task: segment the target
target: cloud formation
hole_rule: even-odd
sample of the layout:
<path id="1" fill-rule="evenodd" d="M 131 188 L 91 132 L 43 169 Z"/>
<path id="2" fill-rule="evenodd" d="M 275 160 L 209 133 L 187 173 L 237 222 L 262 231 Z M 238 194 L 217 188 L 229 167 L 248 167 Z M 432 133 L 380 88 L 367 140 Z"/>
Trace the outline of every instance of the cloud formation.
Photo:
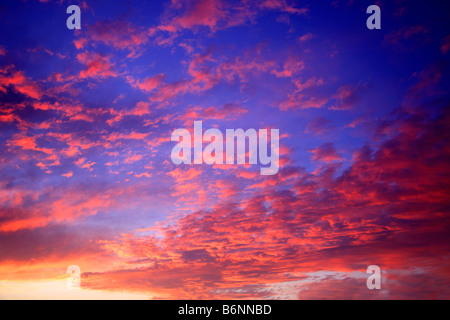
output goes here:
<path id="1" fill-rule="evenodd" d="M 107 10 L 99 3 L 83 3 L 83 29 L 71 32 L 43 14 L 50 8 L 61 11 L 61 1 L 27 2 L 34 16 L 12 4 L 6 5 L 8 17 L 0 28 L 3 36 L 0 48 L 0 277 L 0 298 L 20 298 L 20 288 L 29 288 L 27 297 L 74 297 L 60 288 L 68 265 L 79 265 L 82 271 L 80 297 L 223 299 L 448 299 L 449 265 L 450 120 L 447 17 L 442 13 L 426 15 L 418 25 L 414 13 L 424 5 L 418 1 L 385 3 L 386 21 L 392 22 L 383 34 L 370 37 L 360 19 L 333 19 L 347 15 L 361 16 L 361 7 L 356 1 L 314 2 L 306 4 L 288 0 L 201 1 L 175 0 L 158 3 L 149 0 L 136 9 L 123 0 L 108 4 Z M 204 121 L 205 128 L 280 129 L 280 170 L 275 176 L 261 176 L 256 165 L 176 165 L 171 162 L 171 134 L 177 127 L 191 130 L 195 121 Z M 367 265 L 378 264 L 382 271 L 382 291 L 367 290 Z M 24 28 L 17 28 L 12 21 L 29 21 Z"/>

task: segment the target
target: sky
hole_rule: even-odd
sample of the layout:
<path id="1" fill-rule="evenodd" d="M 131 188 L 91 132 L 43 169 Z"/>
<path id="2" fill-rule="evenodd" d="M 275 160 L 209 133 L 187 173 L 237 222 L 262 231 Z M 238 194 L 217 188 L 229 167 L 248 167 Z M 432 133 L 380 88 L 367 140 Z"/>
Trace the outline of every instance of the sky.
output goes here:
<path id="1" fill-rule="evenodd" d="M 0 299 L 450 299 L 450 98 L 449 94 L 450 18 L 448 3 L 413 1 L 178 0 L 154 1 L 1 0 L 0 11 Z M 203 129 L 279 129 L 280 168 L 276 175 L 260 175 L 260 165 L 173 164 L 171 133 L 181 127 L 193 132 L 194 121 L 203 121 Z M 381 30 L 366 28 L 367 7 L 374 4 L 381 8 Z M 81 29 L 69 30 L 66 25 L 68 5 L 78 5 L 81 10 Z M 370 264 L 381 267 L 381 290 L 369 290 L 366 284 Z M 74 264 L 81 269 L 79 289 L 67 289 L 67 268 Z"/>

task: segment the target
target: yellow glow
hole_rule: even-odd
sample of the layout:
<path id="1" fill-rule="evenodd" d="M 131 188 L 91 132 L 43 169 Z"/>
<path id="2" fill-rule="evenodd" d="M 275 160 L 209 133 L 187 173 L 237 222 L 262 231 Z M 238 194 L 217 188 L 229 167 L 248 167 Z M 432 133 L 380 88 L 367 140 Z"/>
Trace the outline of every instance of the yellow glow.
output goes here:
<path id="1" fill-rule="evenodd" d="M 77 289 L 68 289 L 66 285 L 66 279 L 61 280 L 33 281 L 0 281 L 0 300 L 17 300 L 21 299 L 26 300 L 99 300 L 147 300 L 152 298 L 151 296 L 137 293 L 123 292 L 116 292 L 95 290 Z"/>

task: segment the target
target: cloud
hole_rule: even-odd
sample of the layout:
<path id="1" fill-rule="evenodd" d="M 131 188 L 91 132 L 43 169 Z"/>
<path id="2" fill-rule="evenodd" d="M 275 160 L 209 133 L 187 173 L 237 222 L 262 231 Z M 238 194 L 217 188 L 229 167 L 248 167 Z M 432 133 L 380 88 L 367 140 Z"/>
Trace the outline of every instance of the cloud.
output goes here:
<path id="1" fill-rule="evenodd" d="M 265 192 L 252 195 L 239 204 L 223 201 L 206 210 L 201 210 L 177 219 L 176 223 L 153 228 L 158 237 L 133 235 L 111 241 L 101 242 L 104 248 L 119 255 L 125 260 L 139 258 L 145 266 L 138 271 L 125 268 L 106 274 L 89 274 L 86 286 L 90 288 L 114 290 L 125 287 L 144 293 L 146 287 L 157 288 L 161 295 L 175 298 L 260 297 L 271 298 L 294 297 L 315 299 L 334 298 L 421 298 L 444 297 L 449 294 L 434 280 L 427 282 L 415 282 L 417 275 L 410 267 L 418 267 L 419 256 L 421 265 L 440 269 L 441 258 L 445 256 L 448 248 L 444 209 L 448 204 L 448 167 L 441 160 L 450 157 L 450 150 L 436 147 L 450 138 L 438 134 L 450 119 L 448 110 L 444 110 L 438 118 L 401 114 L 388 125 L 399 129 L 396 134 L 389 137 L 376 149 L 366 146 L 356 150 L 351 166 L 339 175 L 332 163 L 313 174 L 295 169 L 296 188 L 288 190 L 273 189 L 273 185 L 267 185 Z M 369 292 L 365 286 L 364 268 L 373 263 L 379 264 L 386 273 L 386 279 L 380 292 Z M 332 144 L 326 144 L 314 150 L 316 160 L 330 162 L 340 159 Z M 199 176 L 199 172 L 185 172 L 177 169 L 171 174 L 183 183 L 191 185 Z M 427 279 L 437 279 L 435 271 L 428 269 L 422 273 Z M 334 270 L 311 275 L 307 270 Z M 423 251 L 431 248 L 434 254 L 423 257 Z M 181 271 L 189 264 L 190 275 Z M 297 280 L 288 274 L 297 274 Z M 115 284 L 107 279 L 116 279 Z"/>
<path id="2" fill-rule="evenodd" d="M 38 145 L 36 141 L 36 137 L 32 137 L 20 134 L 16 134 L 8 143 L 7 145 L 13 147 L 18 147 L 23 149 L 24 150 L 30 150 L 42 152 L 46 154 L 50 155 L 54 153 L 54 150 L 49 148 L 42 148 L 38 147 Z"/>
<path id="3" fill-rule="evenodd" d="M 74 42 L 76 49 L 85 49 L 89 44 L 102 43 L 105 45 L 110 46 L 117 50 L 127 50 L 131 52 L 128 55 L 129 58 L 138 58 L 140 49 L 149 42 L 149 33 L 143 28 L 132 25 L 130 22 L 122 20 L 111 21 L 110 19 L 105 21 L 99 21 L 92 26 L 88 26 L 82 37 L 77 38 Z"/>
<path id="4" fill-rule="evenodd" d="M 322 135 L 328 132 L 334 128 L 331 124 L 331 121 L 322 117 L 318 117 L 310 121 L 307 125 L 305 131 L 307 133 L 312 133 L 316 135 Z"/>
<path id="5" fill-rule="evenodd" d="M 426 99 L 438 96 L 442 94 L 439 84 L 443 76 L 442 69 L 443 71 L 443 66 L 440 64 L 435 64 L 425 68 L 419 72 L 415 72 L 413 75 L 414 80 L 416 80 L 416 83 L 408 89 L 404 97 L 404 104 L 406 108 L 412 109 Z"/>
<path id="6" fill-rule="evenodd" d="M 361 100 L 361 96 L 371 87 L 367 84 L 358 83 L 357 85 L 353 85 L 349 84 L 350 85 L 341 86 L 333 97 L 338 102 L 329 108 L 332 110 L 346 110 L 351 109 Z"/>
<path id="7" fill-rule="evenodd" d="M 448 53 L 446 33 L 437 32 L 444 13 L 430 24 L 399 26 L 397 20 L 387 35 L 372 39 L 373 47 L 357 46 L 366 29 L 353 28 L 351 38 L 341 37 L 353 22 L 326 23 L 336 29 L 336 37 L 326 37 L 306 19 L 310 11 L 295 1 L 281 0 L 210 1 L 172 0 L 162 6 L 144 2 L 139 10 L 130 10 L 116 3 L 95 24 L 86 24 L 97 17 L 84 15 L 83 29 L 68 37 L 64 28 L 34 28 L 39 42 L 26 47 L 26 37 L 6 37 L 0 49 L 0 156 L 0 280 L 0 296 L 10 298 L 26 287 L 47 297 L 51 288 L 65 278 L 67 265 L 78 264 L 82 270 L 82 293 L 104 293 L 119 298 L 124 291 L 135 297 L 201 299 L 444 298 L 450 295 L 443 283 L 448 282 L 449 222 L 449 120 L 446 61 L 432 62 Z M 170 160 L 170 132 L 184 123 L 190 129 L 193 121 L 203 119 L 215 127 L 280 128 L 280 170 L 275 176 L 261 176 L 256 165 L 174 165 Z M 382 291 L 367 291 L 365 270 L 369 264 L 378 264 L 383 272 Z M 363 66 L 374 57 L 383 67 L 367 77 Z M 337 1 L 332 5 L 347 4 L 346 14 L 360 14 L 353 1 Z M 370 85 L 361 78 L 373 79 L 382 95 L 369 93 Z M 333 8 L 318 3 L 308 5 L 314 13 Z M 42 6 L 35 1 L 29 4 L 38 17 Z M 151 10 L 153 19 L 142 19 L 141 13 Z M 396 66 L 395 72 L 384 72 L 391 62 Z M 409 5 L 402 17 L 403 21 L 411 11 Z M 12 25 L 6 19 L 2 31 Z M 310 31 L 296 29 L 304 24 Z M 110 17 L 115 11 L 123 18 Z M 399 51 L 408 51 L 407 59 Z"/>
<path id="8" fill-rule="evenodd" d="M 260 2 L 260 8 L 265 9 L 276 10 L 280 10 L 280 11 L 298 15 L 306 14 L 309 10 L 304 8 L 300 9 L 296 8 L 293 6 L 289 5 L 287 1 L 285 0 L 265 0 Z"/>
<path id="9" fill-rule="evenodd" d="M 171 32 L 175 32 L 184 29 L 191 29 L 200 26 L 208 27 L 210 30 L 215 31 L 218 26 L 218 22 L 227 16 L 227 12 L 223 8 L 223 2 L 219 0 L 215 0 L 209 1 L 205 0 L 197 1 L 183 1 L 177 0 L 172 2 L 172 8 L 178 10 L 184 10 L 184 14 L 171 19 L 169 23 L 159 27 L 160 29 Z"/>
<path id="10" fill-rule="evenodd" d="M 291 77 L 296 74 L 300 73 L 304 68 L 304 62 L 300 60 L 291 57 L 283 64 L 283 69 L 279 71 L 275 70 L 271 72 L 276 75 L 276 77 L 282 78 L 283 77 Z"/>
<path id="11" fill-rule="evenodd" d="M 312 33 L 307 33 L 303 35 L 298 38 L 298 40 L 301 44 L 302 43 L 306 42 L 310 40 L 314 37 Z"/>
<path id="12" fill-rule="evenodd" d="M 448 54 L 446 53 L 450 52 L 450 35 L 446 36 L 442 41 L 441 50 L 443 54 Z"/>
<path id="13" fill-rule="evenodd" d="M 413 48 L 419 46 L 429 41 L 429 35 L 428 37 L 429 30 L 425 26 L 421 25 L 416 25 L 414 26 L 407 26 L 402 28 L 398 30 L 385 35 L 383 44 L 394 48 L 400 50 L 414 50 L 410 48 Z"/>
<path id="14" fill-rule="evenodd" d="M 192 108 L 179 118 L 187 124 L 189 123 L 193 123 L 193 121 L 211 119 L 232 120 L 237 118 L 247 113 L 247 110 L 237 104 L 233 103 L 228 103 L 221 107 L 209 107 L 205 108 L 197 107 Z"/>
<path id="15" fill-rule="evenodd" d="M 287 94 L 287 98 L 279 104 L 279 108 L 284 111 L 293 110 L 297 110 L 313 108 L 321 108 L 327 104 L 330 99 L 323 93 L 318 91 L 320 87 L 324 84 L 324 80 L 320 78 L 312 77 L 305 81 L 301 79 L 297 78 L 292 79 L 292 82 L 296 89 L 291 93 Z"/>
<path id="16" fill-rule="evenodd" d="M 313 160 L 318 161 L 330 162 L 343 160 L 342 159 L 342 158 L 337 152 L 333 144 L 331 143 L 326 143 L 310 151 L 313 155 Z"/>
<path id="17" fill-rule="evenodd" d="M 6 93 L 9 86 L 13 87 L 16 91 L 28 97 L 39 100 L 43 95 L 42 91 L 40 87 L 37 83 L 25 76 L 25 74 L 21 71 L 17 71 L 13 65 L 5 66 L 0 68 L 0 92 Z"/>
<path id="18" fill-rule="evenodd" d="M 112 69 L 114 65 L 110 61 L 108 57 L 102 55 L 97 53 L 88 52 L 78 53 L 77 58 L 79 62 L 85 65 L 85 69 L 80 72 L 79 77 L 82 79 L 91 78 L 95 78 L 100 79 L 110 77 L 116 77 L 118 74 Z"/>
<path id="19" fill-rule="evenodd" d="M 151 92 L 164 84 L 165 75 L 163 74 L 159 74 L 159 75 L 148 77 L 142 80 L 142 81 L 138 80 L 134 80 L 130 77 L 128 78 L 130 83 L 135 87 L 146 92 Z"/>
<path id="20" fill-rule="evenodd" d="M 157 26 L 150 29 L 150 35 L 156 38 L 157 43 L 161 45 L 166 45 L 172 43 L 175 37 L 180 33 L 186 30 L 190 30 L 197 33 L 204 29 L 212 33 L 229 28 L 241 25 L 255 20 L 257 16 L 262 14 L 266 11 L 277 11 L 292 15 L 305 15 L 310 11 L 305 8 L 297 8 L 284 0 L 248 1 L 244 1 L 238 4 L 229 3 L 228 1 L 218 0 L 203 0 L 199 1 L 185 0 L 174 0 L 161 18 L 162 22 Z M 161 31 L 169 33 L 168 37 L 161 35 Z"/>

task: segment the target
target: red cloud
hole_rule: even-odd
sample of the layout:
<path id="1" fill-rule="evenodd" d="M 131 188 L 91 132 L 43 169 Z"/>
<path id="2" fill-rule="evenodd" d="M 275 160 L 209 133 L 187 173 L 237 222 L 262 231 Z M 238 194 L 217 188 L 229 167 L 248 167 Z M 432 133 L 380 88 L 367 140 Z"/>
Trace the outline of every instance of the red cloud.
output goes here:
<path id="1" fill-rule="evenodd" d="M 32 98 L 39 100 L 43 94 L 38 84 L 33 81 L 25 76 L 23 72 L 14 70 L 14 66 L 10 65 L 11 66 L 0 67 L 0 91 L 5 93 L 8 86 L 11 86 L 20 93 Z"/>
<path id="2" fill-rule="evenodd" d="M 332 110 L 347 110 L 352 108 L 358 103 L 361 98 L 362 93 L 363 93 L 368 89 L 368 85 L 360 83 L 356 85 L 346 85 L 339 88 L 336 93 L 333 97 L 337 100 L 337 104 L 331 107 Z"/>
<path id="3" fill-rule="evenodd" d="M 78 61 L 86 66 L 86 68 L 80 72 L 80 79 L 91 78 L 97 78 L 116 77 L 117 73 L 112 70 L 113 64 L 110 62 L 108 57 L 101 55 L 97 53 L 86 52 L 80 53 L 77 56 Z"/>
<path id="4" fill-rule="evenodd" d="M 292 81 L 296 89 L 295 89 L 293 93 L 288 94 L 286 99 L 280 103 L 279 108 L 285 111 L 289 110 L 293 110 L 313 108 L 320 108 L 329 102 L 330 99 L 322 94 L 309 94 L 313 91 L 324 84 L 324 81 L 315 77 L 312 77 L 307 80 L 303 81 L 299 79 L 293 79 Z"/>
<path id="5" fill-rule="evenodd" d="M 215 31 L 219 21 L 225 18 L 227 13 L 223 8 L 223 4 L 221 0 L 211 0 L 189 1 L 183 1 L 177 0 L 172 2 L 173 8 L 179 10 L 184 7 L 184 14 L 171 20 L 169 24 L 160 27 L 160 29 L 172 32 L 178 31 L 181 29 L 191 29 L 198 26 L 204 26 L 209 28 L 213 31 Z"/>
<path id="6" fill-rule="evenodd" d="M 186 123 L 191 123 L 195 120 L 204 119 L 219 119 L 230 120 L 235 119 L 240 116 L 247 113 L 247 110 L 240 106 L 233 103 L 229 103 L 220 108 L 214 107 L 204 108 L 196 107 L 189 109 L 184 115 L 179 118 Z"/>
<path id="7" fill-rule="evenodd" d="M 76 76 L 67 74 L 60 69 L 45 80 L 66 84 L 43 91 L 44 82 L 35 82 L 12 66 L 0 67 L 0 91 L 6 98 L 0 113 L 0 123 L 5 129 L 5 149 L 0 160 L 0 243 L 9 245 L 0 247 L 0 278 L 34 279 L 57 274 L 75 260 L 88 266 L 82 276 L 85 289 L 136 290 L 157 298 L 326 298 L 331 294 L 336 298 L 449 298 L 450 292 L 442 283 L 448 283 L 450 171 L 450 113 L 448 108 L 432 114 L 419 108 L 408 110 L 413 101 L 433 97 L 433 110 L 441 102 L 437 85 L 444 75 L 440 65 L 415 74 L 419 82 L 409 90 L 404 109 L 395 111 L 379 125 L 372 119 L 371 126 L 377 127 L 376 134 L 365 146 L 355 150 L 349 163 L 335 163 L 344 159 L 330 142 L 311 150 L 313 165 L 320 164 L 314 173 L 295 166 L 291 158 L 302 154 L 283 145 L 280 171 L 276 176 L 262 177 L 254 168 L 222 165 L 213 168 L 178 166 L 152 159 L 156 150 L 169 157 L 167 128 L 177 121 L 237 119 L 248 111 L 236 103 L 191 108 L 173 112 L 152 107 L 152 103 L 168 104 L 171 99 L 186 94 L 201 94 L 224 82 L 228 85 L 264 82 L 264 87 L 284 91 L 269 81 L 291 82 L 291 92 L 279 106 L 284 110 L 319 108 L 330 102 L 337 102 L 331 109 L 350 109 L 359 102 L 366 85 L 341 86 L 333 96 L 317 89 L 325 83 L 320 77 L 299 78 L 306 64 L 296 57 L 277 63 L 260 47 L 229 58 L 214 56 L 211 51 L 192 55 L 197 50 L 187 46 L 186 74 L 177 81 L 167 83 L 163 74 L 135 79 L 128 76 L 125 81 L 144 92 L 131 91 L 136 95 L 149 95 L 148 100 L 112 90 L 109 102 L 98 108 L 96 94 L 87 96 L 86 106 L 65 94 L 72 84 L 83 87 L 82 79 L 101 79 L 118 76 L 111 56 L 90 52 L 79 53 L 77 59 L 85 68 Z M 165 30 L 174 35 L 188 29 L 197 32 L 202 27 L 212 32 L 256 19 L 260 10 L 274 10 L 296 14 L 306 13 L 283 0 L 245 1 L 233 8 L 220 1 L 189 1 L 173 0 L 169 10 L 181 10 L 179 17 L 163 19 L 163 24 L 150 32 L 129 23 L 102 22 L 86 29 L 75 44 L 80 49 L 105 45 L 121 50 L 130 50 L 130 57 L 136 57 L 150 35 Z M 383 292 L 369 292 L 365 286 L 365 267 L 375 263 L 383 267 Z M 388 35 L 386 44 L 427 38 L 427 28 L 413 27 Z M 305 131 L 322 135 L 330 127 L 330 121 L 315 117 Z M 114 225 L 127 230 L 120 235 L 103 227 L 118 218 Z M 159 214 L 168 218 L 147 229 L 145 224 L 153 225 Z M 297 120 L 275 117 L 269 121 L 293 122 Z M 441 44 L 441 52 L 448 53 L 446 37 Z M 306 109 L 304 116 L 308 120 L 317 116 Z M 25 97 L 7 96 L 12 89 Z M 190 96 L 179 104 L 191 105 Z M 221 90 L 210 95 L 217 97 L 228 90 Z M 25 260 L 30 268 L 23 268 Z"/>
<path id="8" fill-rule="evenodd" d="M 300 73 L 304 68 L 304 62 L 300 60 L 291 57 L 283 64 L 283 69 L 279 71 L 275 70 L 271 72 L 277 76 L 275 77 L 291 77 L 296 74 Z"/>
<path id="9" fill-rule="evenodd" d="M 238 5 L 231 4 L 221 0 L 202 0 L 198 1 L 186 0 L 174 0 L 163 18 L 163 23 L 154 28 L 150 29 L 150 34 L 154 36 L 159 32 L 168 32 L 172 35 L 165 39 L 161 35 L 157 36 L 157 42 L 162 45 L 172 42 L 179 32 L 187 29 L 196 32 L 201 28 L 206 28 L 211 32 L 243 24 L 254 20 L 263 10 L 276 10 L 290 14 L 301 15 L 308 13 L 308 9 L 294 7 L 284 0 L 267 0 L 262 2 L 253 0 L 243 2 Z"/>
<path id="10" fill-rule="evenodd" d="M 284 12 L 292 14 L 300 15 L 304 15 L 308 13 L 309 11 L 308 9 L 304 8 L 297 8 L 292 5 L 289 4 L 289 0 L 262 0 L 264 1 L 259 1 L 257 2 L 262 9 L 278 10 Z"/>
<path id="11" fill-rule="evenodd" d="M 129 82 L 135 87 L 147 92 L 151 92 L 164 84 L 165 75 L 161 74 L 158 75 L 150 77 L 148 77 L 141 81 L 142 80 L 135 80 L 130 77 L 128 79 Z"/>
<path id="12" fill-rule="evenodd" d="M 356 152 L 351 166 L 338 176 L 335 166 L 331 164 L 314 174 L 294 168 L 295 189 L 277 191 L 272 184 L 267 185 L 263 193 L 254 193 L 239 205 L 231 201 L 240 191 L 239 186 L 227 180 L 219 180 L 214 187 L 223 196 L 222 201 L 211 208 L 199 211 L 178 219 L 176 223 L 151 229 L 156 236 L 129 236 L 100 243 L 105 249 L 118 255 L 124 262 L 123 268 L 111 273 L 87 274 L 86 288 L 114 290 L 126 288 L 144 292 L 150 288 L 169 298 L 279 298 L 284 297 L 325 299 L 324 292 L 333 292 L 333 298 L 419 298 L 448 297 L 449 291 L 436 280 L 449 278 L 441 264 L 448 251 L 448 241 L 446 213 L 450 198 L 448 181 L 450 152 L 442 143 L 450 139 L 444 128 L 450 124 L 449 110 L 445 110 L 438 118 L 417 117 L 411 114 L 402 114 L 388 125 L 398 129 L 377 150 L 364 146 Z M 365 269 L 375 262 L 386 272 L 381 292 L 369 292 L 365 286 Z M 189 184 L 191 190 L 200 173 L 196 171 L 186 172 L 177 169 L 171 174 L 183 184 Z M 330 143 L 315 150 L 318 160 L 334 160 L 339 158 Z M 139 271 L 127 269 L 126 261 L 138 258 L 145 262 Z M 414 282 L 417 277 L 429 280 L 425 282 Z M 311 274 L 309 270 L 325 270 Z M 188 267 L 190 273 L 182 272 Z"/>
<path id="13" fill-rule="evenodd" d="M 32 137 L 24 135 L 18 134 L 17 133 L 10 141 L 9 139 L 8 145 L 10 146 L 14 146 L 22 148 L 24 150 L 28 150 L 39 151 L 47 154 L 51 154 L 55 151 L 49 148 L 42 148 L 38 147 L 36 140 L 36 137 Z"/>
<path id="14" fill-rule="evenodd" d="M 126 49 L 131 51 L 128 57 L 137 57 L 139 49 L 149 41 L 149 35 L 147 31 L 135 26 L 128 22 L 121 20 L 117 21 L 98 21 L 95 25 L 88 27 L 84 37 L 76 39 L 74 43 L 77 49 L 82 49 L 92 42 L 100 42 L 113 47 L 116 49 L 124 50 Z"/>

